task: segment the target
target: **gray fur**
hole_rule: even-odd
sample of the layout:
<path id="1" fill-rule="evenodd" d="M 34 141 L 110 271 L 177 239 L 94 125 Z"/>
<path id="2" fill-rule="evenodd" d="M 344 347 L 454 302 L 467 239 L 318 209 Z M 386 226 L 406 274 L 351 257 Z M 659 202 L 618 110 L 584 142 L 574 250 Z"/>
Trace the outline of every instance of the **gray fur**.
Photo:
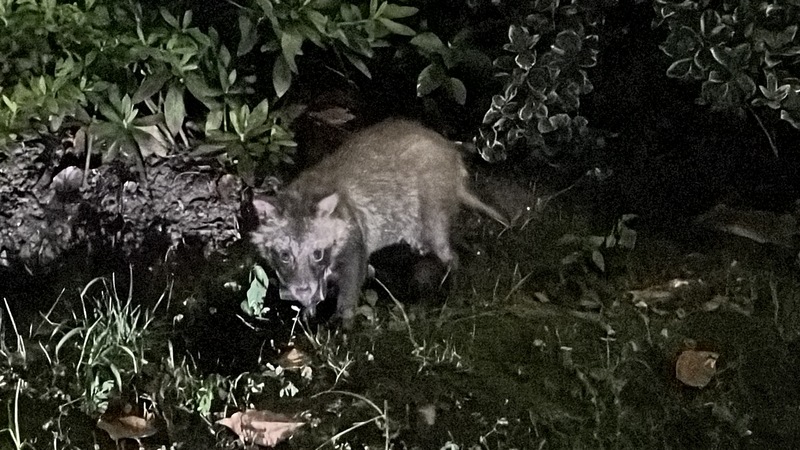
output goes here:
<path id="1" fill-rule="evenodd" d="M 367 275 L 369 255 L 384 247 L 403 242 L 422 253 L 432 252 L 445 264 L 454 266 L 457 258 L 450 245 L 450 224 L 462 204 L 478 210 L 506 225 L 506 221 L 500 213 L 482 202 L 466 189 L 467 172 L 455 146 L 440 135 L 417 124 L 403 120 L 388 120 L 355 134 L 334 153 L 302 174 L 274 197 L 255 196 L 253 203 L 259 217 L 259 226 L 251 234 L 251 241 L 279 274 L 282 298 L 298 301 L 305 307 L 307 316 L 314 316 L 318 303 L 325 298 L 328 282 L 336 283 L 340 289 L 336 314 L 349 326 L 354 316 L 361 287 Z"/>

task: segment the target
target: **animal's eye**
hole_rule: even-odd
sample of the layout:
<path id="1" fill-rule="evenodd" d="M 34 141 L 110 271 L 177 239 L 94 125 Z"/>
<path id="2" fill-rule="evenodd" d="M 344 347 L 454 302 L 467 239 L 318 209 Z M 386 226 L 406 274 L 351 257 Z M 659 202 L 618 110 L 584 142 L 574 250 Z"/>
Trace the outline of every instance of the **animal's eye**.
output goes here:
<path id="1" fill-rule="evenodd" d="M 281 262 L 287 263 L 291 261 L 292 257 L 291 253 L 286 250 L 284 250 L 279 252 L 278 256 Z"/>
<path id="2" fill-rule="evenodd" d="M 324 251 L 318 249 L 313 251 L 312 256 L 315 262 L 318 262 L 322 260 L 324 256 Z"/>

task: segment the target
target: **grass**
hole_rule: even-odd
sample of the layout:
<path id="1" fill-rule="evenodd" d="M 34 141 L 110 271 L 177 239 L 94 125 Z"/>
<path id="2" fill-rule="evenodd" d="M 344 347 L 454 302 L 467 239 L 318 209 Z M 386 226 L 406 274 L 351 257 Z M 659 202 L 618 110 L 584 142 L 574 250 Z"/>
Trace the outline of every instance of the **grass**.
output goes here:
<path id="1" fill-rule="evenodd" d="M 322 326 L 312 330 L 296 321 L 296 311 L 267 303 L 266 317 L 235 319 L 249 323 L 246 332 L 209 328 L 216 320 L 196 322 L 216 310 L 216 317 L 234 314 L 245 293 L 240 291 L 190 310 L 173 301 L 172 284 L 148 307 L 136 300 L 132 284 L 123 300 L 117 294 L 115 278 L 93 280 L 78 294 L 76 313 L 56 319 L 55 305 L 21 332 L 10 314 L 3 331 L 15 334 L 16 349 L 3 348 L 4 364 L 0 370 L 0 389 L 8 407 L 0 448 L 113 448 L 113 442 L 94 428 L 97 415 L 123 402 L 158 412 L 160 434 L 144 440 L 147 449 L 180 444 L 185 448 L 235 448 L 236 435 L 212 423 L 238 410 L 259 409 L 280 412 L 308 422 L 294 437 L 277 448 L 487 449 L 584 448 L 634 449 L 657 448 L 795 448 L 800 438 L 800 386 L 785 381 L 799 379 L 800 282 L 786 261 L 792 258 L 748 242 L 713 238 L 702 243 L 640 233 L 632 249 L 619 243 L 630 242 L 629 228 L 621 222 L 595 232 L 571 216 L 552 215 L 527 222 L 525 229 L 508 230 L 498 237 L 485 227 L 465 242 L 484 242 L 482 247 L 462 249 L 463 267 L 444 305 L 408 305 L 402 290 L 378 283 L 361 309 L 361 322 L 352 333 Z M 684 386 L 675 377 L 675 357 L 687 347 L 720 353 L 717 373 L 703 390 Z M 262 355 L 249 360 L 249 370 L 228 374 L 208 369 L 210 363 L 242 354 Z M 216 342 L 223 351 L 190 350 L 198 329 L 205 331 L 203 343 Z M 279 364 L 277 356 L 292 347 L 296 353 L 294 362 Z M 192 296 L 204 297 L 196 285 Z"/>

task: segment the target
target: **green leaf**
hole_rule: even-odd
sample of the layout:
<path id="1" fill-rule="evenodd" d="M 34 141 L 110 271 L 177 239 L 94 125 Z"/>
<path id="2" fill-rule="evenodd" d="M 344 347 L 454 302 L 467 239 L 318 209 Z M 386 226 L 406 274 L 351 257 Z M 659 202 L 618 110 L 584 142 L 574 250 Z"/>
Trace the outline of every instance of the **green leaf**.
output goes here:
<path id="1" fill-rule="evenodd" d="M 318 31 L 314 28 L 305 24 L 298 24 L 298 29 L 301 35 L 304 35 L 306 39 L 310 41 L 319 48 L 326 49 L 326 46 L 322 39 L 322 37 Z"/>
<path id="2" fill-rule="evenodd" d="M 781 110 L 780 116 L 782 120 L 789 122 L 794 128 L 800 130 L 800 111 Z"/>
<path id="3" fill-rule="evenodd" d="M 169 144 L 158 127 L 153 125 L 144 127 L 132 127 L 131 134 L 139 149 L 143 157 L 147 157 L 151 155 L 156 155 L 163 158 L 167 156 L 169 149 Z"/>
<path id="4" fill-rule="evenodd" d="M 197 149 L 191 152 L 190 155 L 195 157 L 204 156 L 215 156 L 225 152 L 224 151 L 226 146 L 223 144 L 202 144 L 197 147 Z"/>
<path id="5" fill-rule="evenodd" d="M 281 45 L 283 56 L 290 70 L 295 73 L 298 73 L 298 69 L 295 61 L 295 57 L 302 54 L 302 49 L 301 49 L 304 38 L 295 28 L 284 30 L 281 36 Z"/>
<path id="6" fill-rule="evenodd" d="M 183 122 L 186 116 L 186 112 L 183 97 L 183 89 L 180 85 L 174 84 L 170 86 L 170 87 L 165 98 L 164 109 L 165 119 L 167 127 L 173 136 L 177 135 L 181 130 Z"/>
<path id="7" fill-rule="evenodd" d="M 246 119 L 249 114 L 249 108 L 247 105 L 243 105 L 238 111 L 232 108 L 229 112 L 229 119 L 237 135 L 243 136 L 244 132 L 244 123 Z"/>
<path id="8" fill-rule="evenodd" d="M 601 272 L 605 272 L 605 262 L 602 253 L 597 250 L 593 250 L 592 253 L 591 258 L 592 256 L 592 261 L 595 265 Z"/>
<path id="9" fill-rule="evenodd" d="M 346 3 L 340 4 L 340 14 L 342 18 L 345 22 L 356 22 L 362 20 L 361 12 L 357 5 Z"/>
<path id="10" fill-rule="evenodd" d="M 228 74 L 227 79 L 227 86 L 232 86 L 235 84 L 237 77 L 237 73 L 236 69 L 234 69 Z"/>
<path id="11" fill-rule="evenodd" d="M 174 28 L 180 28 L 180 26 L 176 17 L 169 12 L 166 8 L 161 7 L 160 9 L 160 13 L 162 17 L 168 24 Z"/>
<path id="12" fill-rule="evenodd" d="M 659 48 L 667 55 L 674 58 L 679 58 L 692 57 L 698 50 L 701 46 L 702 39 L 693 28 L 685 26 L 680 26 L 671 31 L 667 38 Z"/>
<path id="13" fill-rule="evenodd" d="M 409 17 L 414 15 L 420 10 L 415 7 L 403 6 L 392 4 L 385 4 L 385 6 L 382 5 L 382 12 L 381 16 L 389 19 L 393 19 Z"/>
<path id="14" fill-rule="evenodd" d="M 101 115 L 110 121 L 119 124 L 123 123 L 123 118 L 118 112 L 115 108 L 111 107 L 107 102 L 103 102 L 96 105 Z"/>
<path id="15" fill-rule="evenodd" d="M 400 35 L 409 36 L 413 36 L 417 33 L 413 29 L 405 25 L 398 23 L 386 18 L 382 17 L 377 20 L 391 32 Z"/>
<path id="16" fill-rule="evenodd" d="M 144 126 L 155 126 L 164 124 L 164 118 L 163 114 L 155 114 L 141 117 L 137 118 L 131 122 L 132 125 L 141 127 Z"/>
<path id="17" fill-rule="evenodd" d="M 3 101 L 12 112 L 13 113 L 17 111 L 18 107 L 17 103 L 11 100 L 5 95 L 3 95 L 2 98 Z"/>
<path id="18" fill-rule="evenodd" d="M 288 90 L 292 81 L 292 73 L 283 57 L 279 56 L 276 59 L 273 69 L 272 78 L 275 91 L 278 97 L 282 97 Z"/>
<path id="19" fill-rule="evenodd" d="M 691 69 L 694 63 L 693 58 L 689 57 L 690 58 L 684 58 L 673 62 L 669 67 L 666 72 L 668 77 L 681 79 L 686 78 L 689 76 Z"/>
<path id="20" fill-rule="evenodd" d="M 748 98 L 755 94 L 757 87 L 755 82 L 748 74 L 744 73 L 737 73 L 734 79 L 736 86 L 744 92 Z"/>
<path id="21" fill-rule="evenodd" d="M 436 34 L 429 32 L 425 32 L 417 35 L 411 39 L 410 43 L 429 53 L 437 54 L 441 54 L 447 51 L 447 49 L 441 40 Z"/>
<path id="22" fill-rule="evenodd" d="M 420 97 L 426 96 L 439 87 L 440 87 L 444 80 L 444 74 L 442 69 L 439 65 L 432 63 L 423 69 L 418 76 L 417 85 L 417 96 Z"/>
<path id="23" fill-rule="evenodd" d="M 182 29 L 187 29 L 191 24 L 193 16 L 192 10 L 187 10 L 184 14 L 183 18 Z"/>
<path id="24" fill-rule="evenodd" d="M 266 152 L 267 148 L 265 144 L 260 142 L 255 142 L 253 143 L 249 143 L 247 148 L 248 148 L 249 153 L 257 159 L 261 159 Z"/>
<path id="25" fill-rule="evenodd" d="M 555 42 L 552 48 L 558 53 L 564 53 L 569 55 L 577 53 L 581 48 L 581 37 L 573 30 L 569 29 L 560 32 L 556 37 Z"/>
<path id="26" fill-rule="evenodd" d="M 306 10 L 306 15 L 308 19 L 317 29 L 320 33 L 325 34 L 327 33 L 326 27 L 328 22 L 328 18 L 317 10 L 309 9 L 311 10 Z"/>
<path id="27" fill-rule="evenodd" d="M 466 94 L 467 96 L 466 88 L 462 81 L 455 77 L 451 77 L 446 85 L 447 90 L 450 95 L 455 101 L 461 105 L 464 105 L 466 101 Z"/>
<path id="28" fill-rule="evenodd" d="M 263 12 L 265 17 L 271 18 L 275 17 L 274 8 L 272 4 L 271 0 L 256 0 L 255 2 L 261 8 Z"/>
<path id="29" fill-rule="evenodd" d="M 222 124 L 224 116 L 224 111 L 220 108 L 209 111 L 209 112 L 206 118 L 205 129 L 206 134 L 213 130 L 219 130 Z"/>
<path id="30" fill-rule="evenodd" d="M 212 110 L 221 103 L 215 99 L 224 93 L 219 89 L 210 87 L 206 81 L 199 74 L 191 73 L 186 75 L 184 81 L 186 86 L 190 93 L 207 107 Z"/>
<path id="31" fill-rule="evenodd" d="M 255 128 L 263 126 L 266 121 L 268 117 L 269 109 L 269 104 L 268 99 L 263 99 L 253 110 L 249 116 L 247 120 L 246 129 L 249 135 Z"/>
<path id="32" fill-rule="evenodd" d="M 158 70 L 146 77 L 138 89 L 133 95 L 132 99 L 135 104 L 137 104 L 151 97 L 159 91 L 161 90 L 165 83 L 172 75 L 166 70 Z"/>
<path id="33" fill-rule="evenodd" d="M 237 50 L 237 56 L 245 55 L 251 51 L 258 40 L 258 33 L 253 21 L 248 15 L 243 13 L 239 15 L 238 23 L 239 21 L 239 30 L 241 35 Z"/>
<path id="34" fill-rule="evenodd" d="M 196 28 L 191 28 L 186 31 L 198 44 L 205 48 L 210 47 L 212 43 L 210 37 L 198 29 Z"/>
<path id="35" fill-rule="evenodd" d="M 231 60 L 231 56 L 229 51 L 225 45 L 224 44 L 220 46 L 220 48 L 218 56 L 220 63 L 221 61 L 222 66 L 226 68 L 230 66 Z"/>
<path id="36" fill-rule="evenodd" d="M 347 52 L 345 56 L 350 62 L 352 64 L 363 74 L 368 78 L 371 79 L 371 74 L 368 68 L 361 58 L 351 53 Z"/>

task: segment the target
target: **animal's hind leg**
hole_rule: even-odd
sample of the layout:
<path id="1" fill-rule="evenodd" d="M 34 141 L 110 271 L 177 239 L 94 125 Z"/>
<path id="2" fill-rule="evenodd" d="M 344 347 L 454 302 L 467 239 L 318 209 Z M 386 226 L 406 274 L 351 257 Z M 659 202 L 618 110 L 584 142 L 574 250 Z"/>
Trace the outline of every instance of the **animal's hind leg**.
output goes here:
<path id="1" fill-rule="evenodd" d="M 444 217 L 440 217 L 429 221 L 428 225 L 429 239 L 429 244 L 433 253 L 447 266 L 447 272 L 442 280 L 442 284 L 458 267 L 458 256 L 452 249 L 449 236 L 450 232 L 449 227 L 449 220 Z"/>

